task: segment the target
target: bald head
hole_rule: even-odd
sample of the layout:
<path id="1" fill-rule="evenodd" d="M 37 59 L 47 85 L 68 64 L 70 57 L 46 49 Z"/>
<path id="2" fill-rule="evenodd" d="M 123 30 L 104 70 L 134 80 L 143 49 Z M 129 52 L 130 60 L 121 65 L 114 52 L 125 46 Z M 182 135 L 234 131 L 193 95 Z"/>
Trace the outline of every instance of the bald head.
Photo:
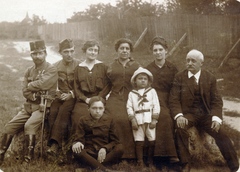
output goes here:
<path id="1" fill-rule="evenodd" d="M 187 57 L 190 56 L 188 57 L 193 57 L 198 59 L 202 61 L 203 63 L 204 59 L 204 55 L 202 54 L 203 53 L 195 49 L 194 49 L 190 51 L 189 51 L 187 55 Z"/>
<path id="2" fill-rule="evenodd" d="M 190 51 L 189 52 L 186 57 L 187 67 L 188 70 L 194 74 L 195 74 L 200 70 L 204 60 L 204 55 L 199 51 L 194 49 Z"/>

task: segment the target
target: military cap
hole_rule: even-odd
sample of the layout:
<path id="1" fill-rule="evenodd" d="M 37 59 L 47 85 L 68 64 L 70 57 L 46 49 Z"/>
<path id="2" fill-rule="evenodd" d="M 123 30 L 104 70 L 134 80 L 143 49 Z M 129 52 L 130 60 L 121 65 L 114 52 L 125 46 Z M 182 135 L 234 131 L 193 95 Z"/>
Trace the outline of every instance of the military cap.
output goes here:
<path id="1" fill-rule="evenodd" d="M 39 41 L 30 42 L 30 49 L 31 53 L 35 52 L 44 51 L 46 50 L 45 44 L 43 40 L 39 40 Z"/>
<path id="2" fill-rule="evenodd" d="M 65 49 L 73 48 L 74 47 L 73 40 L 71 39 L 66 39 L 62 40 L 59 44 L 59 52 L 60 52 Z"/>

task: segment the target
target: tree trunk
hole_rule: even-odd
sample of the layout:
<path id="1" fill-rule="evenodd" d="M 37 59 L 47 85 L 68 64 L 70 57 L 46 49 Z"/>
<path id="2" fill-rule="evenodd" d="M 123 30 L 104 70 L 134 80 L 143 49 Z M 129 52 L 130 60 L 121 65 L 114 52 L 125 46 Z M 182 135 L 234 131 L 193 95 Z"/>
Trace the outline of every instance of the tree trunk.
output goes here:
<path id="1" fill-rule="evenodd" d="M 191 163 L 197 166 L 201 166 L 204 164 L 221 165 L 225 165 L 225 161 L 217 145 L 216 144 L 214 139 L 208 134 L 204 132 L 200 132 L 194 127 L 193 127 L 188 130 L 190 136 L 189 139 L 189 146 L 191 157 Z"/>

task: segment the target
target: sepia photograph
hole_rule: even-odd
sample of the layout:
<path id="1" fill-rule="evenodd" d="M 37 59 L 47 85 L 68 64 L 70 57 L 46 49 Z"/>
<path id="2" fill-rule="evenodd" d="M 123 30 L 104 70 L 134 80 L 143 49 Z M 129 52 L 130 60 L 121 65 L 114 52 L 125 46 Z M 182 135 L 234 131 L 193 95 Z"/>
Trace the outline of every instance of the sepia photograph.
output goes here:
<path id="1" fill-rule="evenodd" d="M 0 5 L 0 125 L 0 172 L 125 172 L 240 172 L 240 80 L 240 0 L 53 0 L 49 1 L 45 0 L 1 0 Z"/>

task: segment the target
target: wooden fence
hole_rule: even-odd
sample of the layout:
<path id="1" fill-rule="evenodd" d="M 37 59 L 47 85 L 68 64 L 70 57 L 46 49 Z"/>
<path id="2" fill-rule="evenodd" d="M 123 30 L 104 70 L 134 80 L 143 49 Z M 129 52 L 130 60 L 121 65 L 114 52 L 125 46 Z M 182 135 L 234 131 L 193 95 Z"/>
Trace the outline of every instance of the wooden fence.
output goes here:
<path id="1" fill-rule="evenodd" d="M 148 44 L 154 36 L 159 35 L 164 37 L 168 42 L 171 48 L 186 32 L 187 36 L 181 45 L 181 46 L 188 49 L 193 48 L 199 49 L 201 51 L 210 56 L 224 56 L 240 37 L 240 15 L 233 16 L 213 15 L 162 15 L 164 16 L 156 17 L 130 18 L 119 20 L 108 20 L 90 21 L 77 23 L 55 24 L 51 24 L 40 26 L 38 28 L 38 32 L 41 38 L 47 40 L 60 40 L 68 38 L 84 40 L 95 39 L 101 41 L 109 41 L 111 42 L 121 37 L 128 37 L 135 42 L 147 26 L 147 32 L 141 44 Z M 240 55 L 240 45 L 238 45 L 231 54 L 235 56 Z"/>

